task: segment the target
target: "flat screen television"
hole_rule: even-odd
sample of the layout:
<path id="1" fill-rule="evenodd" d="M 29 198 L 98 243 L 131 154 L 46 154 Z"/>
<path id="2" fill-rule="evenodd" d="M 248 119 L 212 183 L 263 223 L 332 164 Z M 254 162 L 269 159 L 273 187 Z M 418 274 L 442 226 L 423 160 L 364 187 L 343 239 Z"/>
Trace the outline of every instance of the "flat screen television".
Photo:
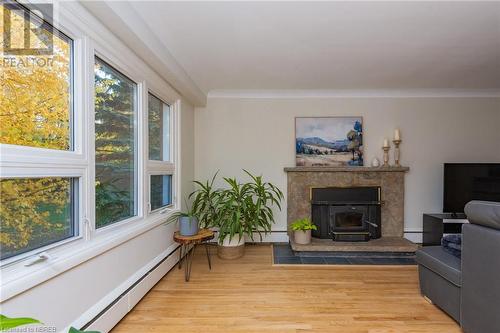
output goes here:
<path id="1" fill-rule="evenodd" d="M 472 200 L 479 200 L 500 202 L 500 163 L 446 163 L 444 166 L 444 196 L 443 211 L 446 213 L 463 213 L 465 204 Z"/>

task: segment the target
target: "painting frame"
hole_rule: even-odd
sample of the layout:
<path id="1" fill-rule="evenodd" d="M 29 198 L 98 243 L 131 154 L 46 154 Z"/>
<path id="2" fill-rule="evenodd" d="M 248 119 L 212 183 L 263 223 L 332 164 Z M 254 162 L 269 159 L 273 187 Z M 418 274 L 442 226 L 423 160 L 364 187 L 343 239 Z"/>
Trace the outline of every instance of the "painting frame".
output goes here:
<path id="1" fill-rule="evenodd" d="M 295 165 L 298 167 L 355 167 L 364 165 L 364 122 L 362 116 L 297 116 L 295 119 Z"/>

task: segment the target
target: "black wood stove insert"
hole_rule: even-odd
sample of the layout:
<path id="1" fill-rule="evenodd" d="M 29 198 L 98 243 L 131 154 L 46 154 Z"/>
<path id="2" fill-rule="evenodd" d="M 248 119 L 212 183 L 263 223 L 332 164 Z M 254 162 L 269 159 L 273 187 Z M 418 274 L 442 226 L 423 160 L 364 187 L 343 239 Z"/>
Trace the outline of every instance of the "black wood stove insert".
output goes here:
<path id="1" fill-rule="evenodd" d="M 329 187 L 327 188 L 312 188 L 311 193 L 312 223 L 317 226 L 317 230 L 312 230 L 312 236 L 319 238 L 330 238 L 336 241 L 366 241 L 381 237 L 381 214 L 380 187 L 363 187 L 341 188 Z"/>

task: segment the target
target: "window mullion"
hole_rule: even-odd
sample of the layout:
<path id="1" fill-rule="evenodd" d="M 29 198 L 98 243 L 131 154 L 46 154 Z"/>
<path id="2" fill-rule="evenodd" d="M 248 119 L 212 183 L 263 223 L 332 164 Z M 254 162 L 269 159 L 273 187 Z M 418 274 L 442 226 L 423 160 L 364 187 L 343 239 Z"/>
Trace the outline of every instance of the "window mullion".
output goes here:
<path id="1" fill-rule="evenodd" d="M 81 83 L 82 85 L 82 118 L 84 122 L 81 127 L 82 133 L 83 150 L 86 156 L 88 163 L 86 173 L 87 182 L 85 184 L 85 191 L 82 198 L 85 202 L 85 207 L 83 215 L 84 227 L 84 236 L 86 241 L 90 241 L 95 235 L 96 228 L 95 211 L 95 119 L 95 99 L 94 92 L 95 88 L 94 81 L 94 41 L 87 37 L 83 44 L 84 46 L 80 55 L 82 68 L 83 70 Z"/>
<path id="2" fill-rule="evenodd" d="M 175 135 L 172 136 L 172 144 L 171 153 L 173 157 L 172 160 L 174 167 L 175 174 L 173 178 L 173 203 L 176 208 L 180 208 L 181 204 L 181 197 L 180 199 L 181 187 L 180 181 L 181 177 L 180 158 L 181 134 L 182 136 L 180 125 L 181 101 L 177 100 L 174 104 L 171 105 L 171 110 L 172 122 L 171 120 L 172 131 Z"/>
<path id="3" fill-rule="evenodd" d="M 142 133 L 141 140 L 142 153 L 140 154 L 141 160 L 141 169 L 140 178 L 142 181 L 142 200 L 141 204 L 143 209 L 142 214 L 144 217 L 148 215 L 150 211 L 150 204 L 149 181 L 148 169 L 149 147 L 149 140 L 148 115 L 149 117 L 148 108 L 148 85 L 146 81 L 143 81 L 141 86 L 142 86 L 141 94 L 142 100 L 141 104 L 141 109 L 138 111 L 142 121 L 141 124 Z"/>
<path id="4" fill-rule="evenodd" d="M 166 172 L 173 173 L 175 170 L 175 164 L 168 162 L 151 161 L 147 161 L 147 168 L 148 172 L 152 172 L 157 174 L 162 172 Z"/>

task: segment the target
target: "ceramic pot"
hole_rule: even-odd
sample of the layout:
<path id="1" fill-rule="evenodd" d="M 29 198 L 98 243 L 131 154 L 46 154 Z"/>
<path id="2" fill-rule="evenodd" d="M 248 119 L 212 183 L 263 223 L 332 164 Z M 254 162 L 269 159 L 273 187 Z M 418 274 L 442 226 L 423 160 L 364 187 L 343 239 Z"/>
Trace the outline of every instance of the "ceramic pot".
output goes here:
<path id="1" fill-rule="evenodd" d="M 295 243 L 305 245 L 311 243 L 311 230 L 297 230 L 295 231 L 294 232 L 294 237 Z"/>
<path id="2" fill-rule="evenodd" d="M 196 217 L 180 217 L 179 220 L 179 234 L 182 236 L 192 236 L 197 234 L 199 229 L 198 221 Z"/>

